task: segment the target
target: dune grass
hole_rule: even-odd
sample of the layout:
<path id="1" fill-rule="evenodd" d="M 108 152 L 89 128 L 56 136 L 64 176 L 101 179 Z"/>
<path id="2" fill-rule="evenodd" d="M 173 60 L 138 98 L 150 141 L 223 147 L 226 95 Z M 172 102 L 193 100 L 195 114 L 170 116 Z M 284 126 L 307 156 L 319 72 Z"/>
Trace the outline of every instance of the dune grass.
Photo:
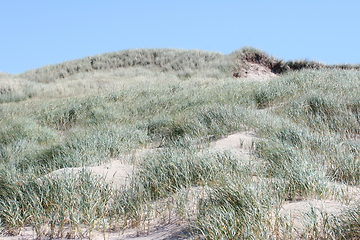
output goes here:
<path id="1" fill-rule="evenodd" d="M 302 236 L 292 229 L 292 222 L 279 214 L 283 202 L 305 199 L 335 199 L 346 203 L 346 197 L 332 188 L 335 182 L 348 186 L 358 186 L 360 182 L 359 141 L 359 117 L 360 75 L 356 66 L 337 67 L 305 62 L 282 62 L 253 49 L 238 50 L 228 55 L 193 50 L 189 51 L 163 49 L 165 50 L 130 50 L 91 57 L 34 70 L 18 75 L 1 74 L 0 125 L 0 228 L 1 234 L 17 234 L 26 226 L 31 226 L 39 237 L 90 237 L 93 231 L 122 233 L 127 228 L 136 227 L 139 233 L 148 231 L 152 219 L 161 217 L 167 221 L 174 215 L 180 221 L 185 220 L 196 236 L 207 239 L 237 239 L 354 238 L 358 232 L 358 209 L 356 205 L 342 215 L 329 217 L 327 225 L 317 225 Z M 79 174 L 65 173 L 59 176 L 46 175 L 52 171 L 67 167 L 80 167 L 100 164 L 142 148 L 162 148 L 141 160 L 128 160 L 136 169 L 128 185 L 120 188 L 85 170 Z M 253 154 L 250 161 L 226 152 L 212 153 L 205 150 L 210 141 L 247 129 L 253 129 L 259 137 L 252 150 Z M 249 81 L 231 76 L 239 69 L 239 59 L 256 61 L 284 74 L 265 82 Z"/>

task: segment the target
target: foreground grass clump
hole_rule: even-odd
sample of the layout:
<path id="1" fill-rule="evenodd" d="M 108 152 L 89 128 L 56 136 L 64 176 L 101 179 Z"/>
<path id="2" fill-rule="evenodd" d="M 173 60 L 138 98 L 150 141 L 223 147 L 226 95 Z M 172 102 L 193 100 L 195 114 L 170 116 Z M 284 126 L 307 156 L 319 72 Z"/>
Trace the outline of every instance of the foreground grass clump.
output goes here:
<path id="1" fill-rule="evenodd" d="M 84 171 L 79 176 L 69 175 L 64 175 L 57 178 L 53 178 L 48 176 L 40 178 L 33 176 L 24 177 L 15 171 L 11 172 L 0 171 L 1 190 L 1 196 L 0 200 L 1 212 L 1 217 L 6 226 L 6 231 L 12 234 L 18 234 L 25 225 L 31 224 L 36 234 L 40 239 L 46 233 L 52 238 L 57 237 L 63 237 L 65 224 L 70 224 L 70 234 L 82 234 L 81 224 L 85 224 L 88 228 L 90 232 L 94 227 L 95 223 L 101 219 L 105 220 L 107 213 L 106 207 L 111 195 L 110 186 L 101 179 Z M 50 227 L 50 232 L 45 232 L 48 227 Z"/>
<path id="2" fill-rule="evenodd" d="M 30 225 L 38 238 L 87 237 L 98 231 L 105 235 L 114 232 L 121 234 L 130 228 L 136 228 L 139 235 L 150 232 L 154 223 L 183 223 L 195 237 L 210 239 L 238 239 L 355 238 L 358 233 L 358 206 L 345 189 L 357 189 L 360 182 L 359 141 L 359 116 L 360 76 L 356 66 L 348 66 L 349 70 L 308 62 L 282 62 L 254 49 L 241 49 L 227 55 L 197 51 L 166 50 L 129 50 L 45 67 L 16 76 L 4 74 L 0 76 L 0 222 L 0 230 L 2 235 L 16 235 Z M 327 223 L 320 224 L 316 214 L 303 216 L 305 230 L 294 229 L 295 221 L 280 214 L 283 204 L 309 199 L 329 199 L 353 206 L 338 216 L 327 216 Z M 115 159 L 134 166 L 134 171 L 126 183 L 117 185 L 87 170 L 54 175 L 50 172 L 64 168 L 95 166 Z M 258 138 L 242 156 L 239 152 L 207 150 L 211 142 L 230 134 L 252 128 Z M 255 81 L 232 77 L 249 63 L 264 65 L 280 76 L 265 81 Z M 148 154 L 137 156 L 136 151 L 151 148 Z"/>
<path id="3" fill-rule="evenodd" d="M 270 196 L 274 193 L 268 191 L 267 184 L 264 185 L 260 182 L 252 182 L 248 177 L 240 176 L 235 179 L 225 179 L 213 185 L 207 199 L 201 202 L 199 208 L 199 214 L 197 217 L 197 225 L 206 239 L 240 239 L 253 238 L 262 239 L 269 238 L 274 230 L 273 222 L 271 222 L 271 211 L 274 206 L 278 206 L 277 199 Z"/>

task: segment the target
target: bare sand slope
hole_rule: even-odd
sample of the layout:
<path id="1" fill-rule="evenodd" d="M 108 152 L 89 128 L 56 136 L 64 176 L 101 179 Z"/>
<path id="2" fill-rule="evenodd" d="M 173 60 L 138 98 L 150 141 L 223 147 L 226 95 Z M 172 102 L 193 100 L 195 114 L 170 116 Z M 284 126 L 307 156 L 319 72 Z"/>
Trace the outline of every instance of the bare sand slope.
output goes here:
<path id="1" fill-rule="evenodd" d="M 251 62 L 247 62 L 246 67 L 246 68 L 242 70 L 243 77 L 248 81 L 266 81 L 277 76 L 275 73 L 271 72 L 271 69 L 261 64 Z"/>

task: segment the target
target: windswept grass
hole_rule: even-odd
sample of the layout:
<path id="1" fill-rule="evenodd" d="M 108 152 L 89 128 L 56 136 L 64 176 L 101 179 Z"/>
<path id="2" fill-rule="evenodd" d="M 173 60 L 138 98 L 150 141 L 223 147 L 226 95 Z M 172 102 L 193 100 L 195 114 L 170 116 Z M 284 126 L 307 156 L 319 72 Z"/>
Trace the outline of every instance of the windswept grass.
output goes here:
<path id="1" fill-rule="evenodd" d="M 327 198 L 347 202 L 346 194 L 333 188 L 334 184 L 356 187 L 360 184 L 359 143 L 359 115 L 360 75 L 356 66 L 327 66 L 307 61 L 283 62 L 255 49 L 244 48 L 227 55 L 193 50 L 188 51 L 167 49 L 129 50 L 101 55 L 41 68 L 18 75 L 0 74 L 0 230 L 2 234 L 16 235 L 26 226 L 32 226 L 38 238 L 90 237 L 93 231 L 107 232 L 114 231 L 121 233 L 130 227 L 136 227 L 139 233 L 148 232 L 154 219 L 160 218 L 168 223 L 173 217 L 188 224 L 196 237 L 210 239 L 235 239 L 254 238 L 258 239 L 333 238 L 355 238 L 358 231 L 357 217 L 359 212 L 355 206 L 340 216 L 329 216 L 327 226 L 321 228 L 316 221 L 304 217 L 305 225 L 309 226 L 303 235 L 291 228 L 293 223 L 279 213 L 284 202 L 315 198 L 320 199 Z M 53 177 L 49 172 L 62 168 L 90 166 L 107 162 L 118 157 L 135 168 L 129 184 L 121 187 L 112 185 L 103 178 L 84 170 L 79 174 L 69 173 Z M 253 143 L 250 160 L 229 152 L 209 152 L 205 150 L 211 141 L 245 129 L 254 129 L 259 139 Z M 248 62 L 262 64 L 281 76 L 265 81 L 259 82 L 232 77 Z M 122 158 L 141 148 L 159 149 L 142 158 Z"/>

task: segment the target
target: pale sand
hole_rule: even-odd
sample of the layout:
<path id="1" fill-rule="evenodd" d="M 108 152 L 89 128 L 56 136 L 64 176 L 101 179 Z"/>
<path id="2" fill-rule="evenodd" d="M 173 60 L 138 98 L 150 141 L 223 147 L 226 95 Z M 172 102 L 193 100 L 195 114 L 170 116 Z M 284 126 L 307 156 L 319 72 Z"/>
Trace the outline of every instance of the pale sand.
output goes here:
<path id="1" fill-rule="evenodd" d="M 254 147 L 255 141 L 257 139 L 256 135 L 254 131 L 245 131 L 241 132 L 230 135 L 225 138 L 220 139 L 210 144 L 209 151 L 212 152 L 223 152 L 225 151 L 233 153 L 236 156 L 240 157 L 244 159 L 249 160 L 251 156 L 251 151 Z"/>
<path id="2" fill-rule="evenodd" d="M 112 160 L 111 162 L 103 165 L 91 167 L 66 168 L 59 169 L 47 175 L 50 176 L 58 176 L 64 173 L 71 173 L 76 175 L 80 172 L 86 170 L 93 173 L 104 177 L 107 181 L 111 182 L 116 186 L 126 185 L 127 181 L 128 183 L 133 172 L 133 166 L 128 164 L 124 164 L 122 163 L 118 160 Z"/>
<path id="3" fill-rule="evenodd" d="M 241 79 L 245 79 L 245 81 L 262 81 L 260 82 L 266 81 L 277 76 L 275 73 L 271 72 L 271 69 L 260 64 L 249 62 L 247 62 L 246 65 L 247 65 L 247 69 L 243 69 L 241 70 L 243 77 L 241 77 Z"/>

